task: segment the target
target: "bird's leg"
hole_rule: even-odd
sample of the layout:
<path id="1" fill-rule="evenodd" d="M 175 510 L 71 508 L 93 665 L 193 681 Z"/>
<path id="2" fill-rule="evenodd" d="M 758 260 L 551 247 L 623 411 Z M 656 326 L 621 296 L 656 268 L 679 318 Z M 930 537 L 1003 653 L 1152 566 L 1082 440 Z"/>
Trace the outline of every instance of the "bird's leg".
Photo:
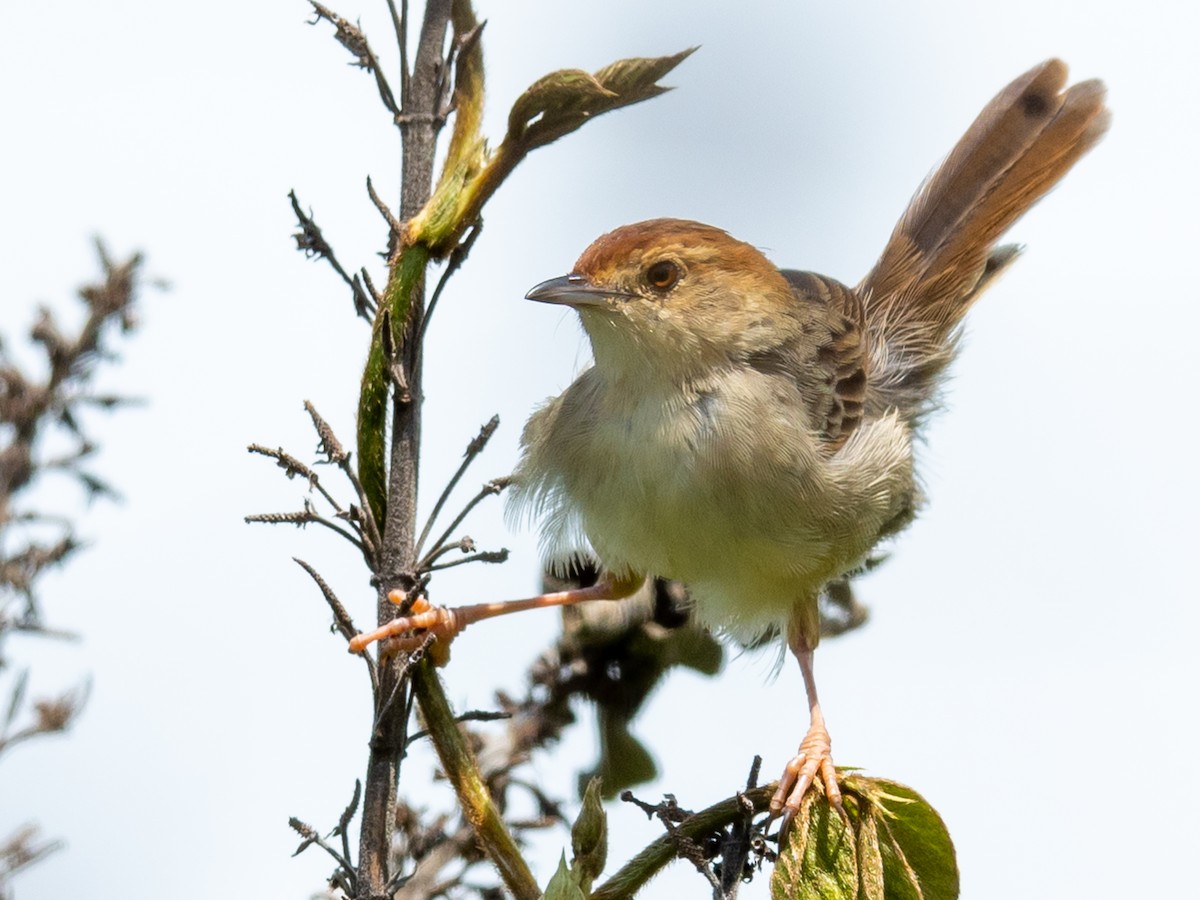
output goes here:
<path id="1" fill-rule="evenodd" d="M 616 600 L 630 596 L 642 586 L 645 578 L 628 576 L 622 578 L 607 574 L 594 585 L 557 592 L 545 593 L 529 598 L 448 608 L 433 606 L 422 598 L 416 599 L 407 615 L 396 618 L 375 630 L 358 634 L 348 644 L 352 653 L 361 652 L 373 642 L 395 637 L 392 650 L 411 650 L 423 645 L 429 632 L 446 645 L 470 624 L 493 617 L 526 610 L 568 605 L 591 600 Z M 407 599 L 402 591 L 392 591 L 388 599 L 398 605 Z"/>
<path id="2" fill-rule="evenodd" d="M 828 803 L 845 816 L 831 753 L 831 744 L 818 699 L 813 671 L 813 651 L 802 635 L 792 635 L 788 643 L 800 665 L 810 712 L 810 726 L 795 755 L 786 766 L 778 787 L 770 802 L 770 814 L 772 818 L 782 815 L 780 841 L 785 840 L 789 826 L 799 812 L 804 794 L 819 774 Z"/>

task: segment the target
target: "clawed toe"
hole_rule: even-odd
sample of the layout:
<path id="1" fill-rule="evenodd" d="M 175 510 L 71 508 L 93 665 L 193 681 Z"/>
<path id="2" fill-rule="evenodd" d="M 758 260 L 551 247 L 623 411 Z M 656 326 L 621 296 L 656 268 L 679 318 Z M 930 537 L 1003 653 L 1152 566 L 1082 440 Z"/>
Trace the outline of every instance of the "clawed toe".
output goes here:
<path id="1" fill-rule="evenodd" d="M 349 650 L 353 653 L 360 653 L 374 642 L 392 638 L 394 650 L 413 650 L 424 644 L 430 633 L 440 640 L 448 643 L 461 629 L 458 624 L 453 610 L 443 607 L 434 607 L 421 597 L 413 603 L 409 614 L 395 619 L 372 631 L 358 634 L 349 641 Z"/>
<path id="2" fill-rule="evenodd" d="M 780 817 L 780 843 L 784 842 L 792 822 L 799 813 L 804 795 L 819 777 L 826 799 L 844 819 L 845 814 L 835 768 L 830 751 L 830 740 L 827 732 L 823 727 L 813 726 L 801 743 L 797 753 L 786 765 L 778 787 L 771 799 L 769 809 L 771 818 Z"/>

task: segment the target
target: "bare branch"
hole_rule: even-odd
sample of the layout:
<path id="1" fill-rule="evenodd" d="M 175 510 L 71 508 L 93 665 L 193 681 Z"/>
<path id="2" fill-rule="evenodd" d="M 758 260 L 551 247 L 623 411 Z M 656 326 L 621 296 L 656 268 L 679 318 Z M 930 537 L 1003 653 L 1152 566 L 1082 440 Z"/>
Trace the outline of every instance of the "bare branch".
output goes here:
<path id="1" fill-rule="evenodd" d="M 300 251 L 310 258 L 315 257 L 325 259 L 338 275 L 351 288 L 356 315 L 369 322 L 373 321 L 378 301 L 365 290 L 357 275 L 351 277 L 342 265 L 311 214 L 303 211 L 294 190 L 289 192 L 289 197 L 293 211 L 298 220 L 301 230 L 293 236 Z"/>
<path id="2" fill-rule="evenodd" d="M 446 266 L 431 297 L 424 317 L 422 321 L 418 339 L 418 347 L 423 349 L 425 332 L 442 293 L 450 277 L 462 266 L 475 242 L 482 231 L 484 221 L 479 217 L 464 238 L 451 252 L 448 258 Z"/>
<path id="3" fill-rule="evenodd" d="M 375 191 L 372 179 L 368 176 L 366 180 L 368 195 L 389 228 L 389 235 L 387 253 L 389 257 L 394 253 L 403 235 L 403 225 L 396 217 L 388 206 Z"/>
<path id="4" fill-rule="evenodd" d="M 331 833 L 331 836 L 340 836 L 342 840 L 342 852 L 345 859 L 349 860 L 351 855 L 348 832 L 349 825 L 358 808 L 361 797 L 361 781 L 356 778 L 354 792 L 351 800 L 343 812 L 337 825 Z"/>
<path id="5" fill-rule="evenodd" d="M 313 24 L 323 19 L 335 25 L 335 39 L 355 57 L 354 65 L 364 69 L 374 75 L 378 91 L 383 104 L 395 118 L 401 113 L 391 89 L 371 48 L 364 33 L 358 25 L 334 13 L 326 7 L 314 0 L 310 0 L 317 16 Z"/>
<path id="6" fill-rule="evenodd" d="M 342 513 L 342 508 L 337 502 L 321 484 L 318 474 L 304 463 L 281 448 L 272 449 L 260 444 L 252 444 L 247 447 L 248 452 L 268 457 L 276 460 L 278 466 L 284 470 L 287 477 L 291 479 L 298 475 L 306 480 L 310 488 L 318 491 L 337 512 Z"/>
<path id="7" fill-rule="evenodd" d="M 512 713 L 504 711 L 494 711 L 472 710 L 454 717 L 456 722 L 461 723 L 476 721 L 485 722 L 507 720 L 512 718 Z M 407 744 L 410 745 L 421 739 L 429 736 L 430 732 L 426 730 L 421 730 L 408 736 Z"/>
<path id="8" fill-rule="evenodd" d="M 470 536 L 464 536 L 458 540 L 433 549 L 424 557 L 418 565 L 422 571 L 428 572 L 430 566 L 440 558 L 457 550 L 463 553 L 470 553 L 476 551 L 476 544 Z"/>
<path id="9" fill-rule="evenodd" d="M 362 279 L 373 301 L 374 309 L 378 309 L 379 305 L 382 301 L 382 296 L 375 286 L 367 269 L 364 266 L 360 271 Z"/>
<path id="10" fill-rule="evenodd" d="M 506 548 L 496 551 L 483 551 L 464 558 L 445 563 L 441 563 L 425 567 L 424 571 L 433 572 L 447 569 L 475 562 L 480 562 L 493 564 L 506 562 L 509 556 L 509 552 Z"/>
<path id="11" fill-rule="evenodd" d="M 388 6 L 392 21 L 400 57 L 401 91 L 401 104 L 402 108 L 407 106 L 408 91 L 410 74 L 408 62 L 407 35 L 408 9 L 407 0 L 402 0 L 402 5 L 400 11 L 397 10 L 394 0 L 388 0 Z"/>
<path id="12" fill-rule="evenodd" d="M 350 615 L 331 588 L 313 567 L 304 560 L 297 558 L 292 559 L 307 572 L 321 591 L 333 614 L 334 624 L 337 629 L 348 641 L 359 632 Z M 373 690 L 378 688 L 378 670 L 374 659 L 368 654 L 360 654 L 366 663 Z"/>
<path id="13" fill-rule="evenodd" d="M 435 542 L 435 547 L 440 547 L 447 543 L 451 535 L 481 501 L 488 497 L 499 494 L 511 483 L 511 477 L 505 476 L 485 483 L 480 490 L 466 505 Z M 418 563 L 418 570 L 423 567 Z"/>
<path id="14" fill-rule="evenodd" d="M 499 426 L 499 415 L 494 415 L 481 427 L 477 436 L 468 444 L 462 462 L 441 493 L 432 511 L 415 544 L 415 553 L 419 555 L 426 539 L 449 496 L 453 491 L 469 466 L 484 449 Z"/>
<path id="15" fill-rule="evenodd" d="M 57 840 L 38 843 L 37 838 L 40 830 L 34 825 L 25 825 L 0 845 L 0 896 L 7 896 L 5 889 L 11 876 L 43 859 L 63 847 L 63 843 Z"/>
<path id="16" fill-rule="evenodd" d="M 243 517 L 244 522 L 252 524 L 291 524 L 301 528 L 311 524 L 317 524 L 333 531 L 355 546 L 361 552 L 366 553 L 366 549 L 361 539 L 351 532 L 318 513 L 309 500 L 305 499 L 303 510 L 294 512 L 253 514 Z"/>
<path id="17" fill-rule="evenodd" d="M 310 846 L 315 845 L 321 848 L 337 862 L 337 868 L 333 877 L 334 881 L 348 893 L 353 895 L 355 882 L 354 869 L 348 858 L 325 841 L 316 829 L 295 817 L 290 817 L 289 826 L 304 838 L 292 856 L 297 856 Z"/>
<path id="18" fill-rule="evenodd" d="M 377 552 L 382 543 L 381 534 L 357 471 L 352 464 L 351 454 L 344 449 L 331 427 L 320 415 L 310 401 L 305 401 L 304 407 L 312 419 L 321 443 L 322 452 L 326 454 L 329 461 L 337 464 L 355 491 L 358 502 L 358 506 L 352 506 L 348 516 L 352 522 L 360 522 L 361 526 L 359 530 L 370 553 L 367 560 L 373 572 L 378 568 Z"/>

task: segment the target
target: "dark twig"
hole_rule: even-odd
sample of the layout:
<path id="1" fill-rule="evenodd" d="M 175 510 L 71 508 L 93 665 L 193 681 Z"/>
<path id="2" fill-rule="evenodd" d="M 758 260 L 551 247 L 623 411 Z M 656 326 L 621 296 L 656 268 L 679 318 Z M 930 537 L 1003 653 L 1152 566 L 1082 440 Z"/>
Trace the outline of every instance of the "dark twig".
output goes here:
<path id="1" fill-rule="evenodd" d="M 436 115 L 444 122 L 454 110 L 457 97 L 456 82 L 462 75 L 459 64 L 466 59 L 479 41 L 486 21 L 480 21 L 462 35 L 456 34 L 444 60 L 439 86 L 439 101 Z"/>
<path id="2" fill-rule="evenodd" d="M 475 562 L 492 563 L 502 563 L 507 561 L 510 552 L 505 548 L 495 551 L 484 551 L 462 558 L 445 563 L 426 566 L 423 571 L 428 572 L 439 571 Z"/>
<path id="3" fill-rule="evenodd" d="M 462 462 L 441 493 L 416 542 L 415 553 L 419 556 L 431 530 L 450 495 L 470 465 L 484 449 L 499 426 L 499 415 L 494 415 L 481 427 L 477 436 L 472 439 L 465 451 Z M 438 542 L 440 547 L 444 540 Z"/>
<path id="4" fill-rule="evenodd" d="M 750 860 L 751 853 L 756 853 L 760 864 L 765 843 L 753 823 L 755 812 L 754 805 L 742 791 L 736 797 L 741 814 L 725 831 L 715 832 L 720 837 L 714 852 L 720 857 L 720 862 L 712 864 L 712 873 L 720 882 L 714 886 L 714 900 L 735 900 L 740 884 L 754 874 L 755 869 Z M 753 760 L 744 791 L 749 792 L 756 788 L 762 761 L 761 756 L 756 755 Z"/>
<path id="5" fill-rule="evenodd" d="M 355 58 L 354 65 L 364 69 L 374 75 L 380 97 L 385 107 L 395 116 L 399 115 L 400 111 L 390 87 L 364 33 L 358 25 L 334 13 L 326 7 L 314 0 L 309 0 L 317 15 L 317 21 L 325 19 L 335 26 L 335 39 L 347 49 Z"/>
<path id="6" fill-rule="evenodd" d="M 413 669 L 422 662 L 429 647 L 436 641 L 435 634 L 427 633 L 418 647 L 408 652 L 399 665 L 399 673 L 387 695 L 377 702 L 376 722 L 379 723 L 392 713 L 397 698 L 403 698 L 405 710 L 404 715 L 407 724 L 413 701 L 412 694 L 406 690 L 407 680 Z"/>
<path id="7" fill-rule="evenodd" d="M 368 195 L 389 228 L 389 234 L 387 252 L 389 257 L 393 254 L 403 236 L 403 225 L 396 217 L 386 203 L 377 193 L 374 188 L 372 179 L 368 176 L 366 180 Z"/>
<path id="8" fill-rule="evenodd" d="M 767 809 L 774 783 L 722 801 L 704 810 L 688 816 L 678 824 L 674 834 L 664 835 L 644 849 L 603 884 L 596 888 L 592 895 L 593 900 L 615 900 L 632 896 L 665 865 L 674 857 L 678 835 L 697 840 L 723 828 L 742 817 L 745 804 L 749 803 L 758 813 Z"/>
<path id="9" fill-rule="evenodd" d="M 264 456 L 276 460 L 278 466 L 284 470 L 286 475 L 289 479 L 299 475 L 306 480 L 310 488 L 317 490 L 339 514 L 343 513 L 343 509 L 321 483 L 318 474 L 304 463 L 280 448 L 273 449 L 259 444 L 251 444 L 246 448 L 250 453 Z"/>
<path id="10" fill-rule="evenodd" d="M 306 497 L 303 510 L 295 512 L 252 514 L 242 518 L 248 524 L 292 524 L 302 528 L 310 524 L 317 524 L 333 531 L 349 542 L 365 554 L 366 549 L 361 539 L 353 533 L 320 514 Z"/>
<path id="11" fill-rule="evenodd" d="M 339 632 L 348 640 L 356 635 L 358 631 L 352 620 L 351 616 L 329 586 L 310 564 L 299 558 L 292 559 L 307 572 L 322 592 L 334 616 L 334 622 Z M 368 661 L 373 662 L 367 655 Z"/>
<path id="12" fill-rule="evenodd" d="M 319 573 L 307 562 L 298 558 L 292 559 L 307 572 L 321 591 L 333 614 L 334 624 L 339 632 L 348 641 L 358 633 L 358 629 L 354 624 L 350 615 L 331 588 Z M 375 659 L 369 654 L 363 653 L 359 654 L 365 661 L 373 690 L 378 689 L 378 669 Z"/>
<path id="13" fill-rule="evenodd" d="M 351 459 L 351 454 L 344 450 L 332 429 L 309 401 L 305 401 L 304 407 L 309 414 L 318 433 L 322 448 L 330 462 L 338 465 L 354 489 L 358 500 L 358 507 L 351 511 L 361 518 L 365 540 L 373 555 L 367 560 L 374 572 L 378 566 L 374 552 L 381 546 L 382 538 L 363 487 Z"/>
<path id="14" fill-rule="evenodd" d="M 360 271 L 363 281 L 373 301 L 375 310 L 382 301 L 382 296 L 374 284 L 366 267 L 363 267 Z"/>
<path id="15" fill-rule="evenodd" d="M 449 279 L 462 265 L 466 260 L 483 227 L 483 219 L 478 218 L 462 240 L 450 253 L 444 270 L 433 292 L 422 321 L 418 339 L 418 348 L 424 348 L 424 337 L 429 323 L 443 290 Z"/>
<path id="16" fill-rule="evenodd" d="M 630 790 L 620 794 L 623 801 L 634 803 L 650 816 L 658 818 L 663 825 L 671 842 L 676 856 L 690 862 L 709 882 L 714 892 L 714 900 L 721 900 L 721 883 L 713 871 L 709 861 L 710 857 L 693 836 L 680 829 L 678 825 L 694 815 L 690 810 L 684 810 L 679 807 L 674 795 L 666 794 L 663 802 L 652 805 L 636 799 Z"/>
<path id="17" fill-rule="evenodd" d="M 422 560 L 423 567 L 421 571 L 428 572 L 430 566 L 440 558 L 457 550 L 463 553 L 470 553 L 476 551 L 476 544 L 470 536 L 464 536 L 455 542 L 451 542 L 430 551 Z"/>
<path id="18" fill-rule="evenodd" d="M 471 722 L 488 722 L 512 719 L 512 712 L 472 710 L 455 716 L 455 721 L 460 723 Z M 408 736 L 406 746 L 409 746 L 430 734 L 429 730 L 420 730 Z"/>
<path id="19" fill-rule="evenodd" d="M 407 35 L 408 9 L 407 0 L 402 0 L 401 8 L 398 12 L 394 0 L 388 0 L 388 6 L 392 21 L 396 40 L 400 56 L 401 93 L 401 106 L 403 110 L 408 105 L 408 91 L 410 74 L 408 60 Z"/>
<path id="20" fill-rule="evenodd" d="M 358 808 L 361 797 L 361 781 L 356 778 L 354 792 L 350 801 L 340 817 L 338 824 L 331 833 L 331 836 L 340 836 L 342 844 L 342 853 L 345 859 L 350 860 L 351 852 L 349 844 L 349 825 Z M 352 880 L 354 870 L 348 869 Z"/>
<path id="21" fill-rule="evenodd" d="M 490 496 L 497 495 L 511 483 L 511 477 L 505 476 L 485 483 L 480 490 L 466 505 L 435 542 L 434 547 L 441 547 L 449 541 L 451 535 L 467 517 L 480 502 Z M 418 571 L 423 567 L 418 564 Z"/>
<path id="22" fill-rule="evenodd" d="M 350 455 L 344 448 L 329 424 L 320 415 L 310 401 L 305 401 L 304 408 L 309 414 L 319 438 L 319 450 L 326 458 L 329 463 L 344 466 Z"/>
<path id="23" fill-rule="evenodd" d="M 289 192 L 292 209 L 298 220 L 301 230 L 293 236 L 299 249 L 309 258 L 315 257 L 325 259 L 352 291 L 356 315 L 369 322 L 373 321 L 378 300 L 367 293 L 357 276 L 351 276 L 342 265 L 311 214 L 304 212 L 300 205 L 295 190 Z"/>
<path id="24" fill-rule="evenodd" d="M 354 891 L 354 871 L 349 859 L 325 840 L 315 828 L 295 817 L 289 817 L 289 824 L 303 839 L 301 843 L 293 853 L 293 857 L 298 855 L 310 846 L 315 845 L 321 848 L 337 862 L 338 870 L 335 874 L 335 879 L 342 882 L 341 886 L 352 895 Z"/>

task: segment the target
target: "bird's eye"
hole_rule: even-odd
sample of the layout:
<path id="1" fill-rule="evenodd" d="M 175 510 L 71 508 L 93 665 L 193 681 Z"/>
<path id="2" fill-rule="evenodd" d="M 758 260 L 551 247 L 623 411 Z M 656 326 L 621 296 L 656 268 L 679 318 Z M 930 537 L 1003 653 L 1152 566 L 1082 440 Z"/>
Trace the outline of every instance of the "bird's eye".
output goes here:
<path id="1" fill-rule="evenodd" d="M 680 278 L 681 273 L 678 265 L 668 260 L 661 260 L 650 265 L 645 272 L 645 278 L 648 285 L 656 291 L 665 292 L 674 286 Z"/>

